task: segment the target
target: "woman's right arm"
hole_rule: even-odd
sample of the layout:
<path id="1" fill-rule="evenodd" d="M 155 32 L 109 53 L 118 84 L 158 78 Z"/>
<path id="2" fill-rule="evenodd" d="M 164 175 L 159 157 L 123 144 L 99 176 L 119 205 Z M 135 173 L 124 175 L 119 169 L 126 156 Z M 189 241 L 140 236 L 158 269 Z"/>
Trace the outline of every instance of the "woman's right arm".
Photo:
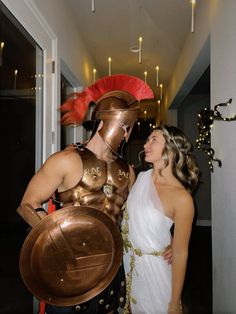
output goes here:
<path id="1" fill-rule="evenodd" d="M 174 231 L 172 246 L 172 291 L 169 310 L 169 313 L 182 313 L 180 304 L 181 302 L 181 296 L 185 277 L 188 255 L 188 249 L 189 241 L 191 233 L 194 214 L 194 206 L 193 201 L 191 195 L 185 191 L 179 195 L 175 203 L 174 224 L 175 222 Z"/>

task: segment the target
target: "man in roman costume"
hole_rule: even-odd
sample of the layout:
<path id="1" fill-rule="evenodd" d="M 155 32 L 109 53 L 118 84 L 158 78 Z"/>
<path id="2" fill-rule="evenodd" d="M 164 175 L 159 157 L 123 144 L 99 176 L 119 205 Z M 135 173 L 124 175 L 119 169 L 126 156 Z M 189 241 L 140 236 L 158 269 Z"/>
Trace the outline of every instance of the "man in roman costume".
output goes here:
<path id="1" fill-rule="evenodd" d="M 92 114 L 91 119 L 94 124 L 92 137 L 86 142 L 74 144 L 61 151 L 50 156 L 30 181 L 17 212 L 33 227 L 22 248 L 20 260 L 21 273 L 24 281 L 29 290 L 40 300 L 46 303 L 46 314 L 70 313 L 88 313 L 92 314 L 117 313 L 117 309 L 125 305 L 125 279 L 122 261 L 122 241 L 120 233 L 120 224 L 122 213 L 122 209 L 135 178 L 133 169 L 123 160 L 120 147 L 123 141 L 127 142 L 140 110 L 140 101 L 144 99 L 154 99 L 153 92 L 147 84 L 136 77 L 125 75 L 113 75 L 99 80 L 93 85 L 88 87 L 81 93 L 74 94 L 60 107 L 63 113 L 62 120 L 63 125 L 76 124 L 81 124 L 91 103 L 95 104 Z M 52 196 L 58 210 L 49 215 L 42 206 Z"/>

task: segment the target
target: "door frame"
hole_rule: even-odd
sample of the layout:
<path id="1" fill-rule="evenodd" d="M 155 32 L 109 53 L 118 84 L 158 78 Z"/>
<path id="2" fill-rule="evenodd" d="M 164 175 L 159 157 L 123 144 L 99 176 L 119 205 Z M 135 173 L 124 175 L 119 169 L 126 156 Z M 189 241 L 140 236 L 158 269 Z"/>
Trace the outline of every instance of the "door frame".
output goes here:
<path id="1" fill-rule="evenodd" d="M 18 1 L 12 0 L 2 0 L 2 2 L 31 36 L 43 51 L 43 105 L 42 112 L 43 116 L 42 123 L 43 125 L 36 130 L 36 148 L 39 147 L 38 143 L 42 143 L 42 151 L 36 154 L 36 162 L 35 166 L 36 170 L 40 167 L 47 157 L 56 151 L 60 148 L 60 125 L 58 122 L 60 118 L 59 111 L 60 97 L 59 71 L 60 65 L 58 65 L 58 46 L 57 37 L 44 18 L 33 1 L 33 0 Z M 38 118 L 36 113 L 36 120 Z"/>

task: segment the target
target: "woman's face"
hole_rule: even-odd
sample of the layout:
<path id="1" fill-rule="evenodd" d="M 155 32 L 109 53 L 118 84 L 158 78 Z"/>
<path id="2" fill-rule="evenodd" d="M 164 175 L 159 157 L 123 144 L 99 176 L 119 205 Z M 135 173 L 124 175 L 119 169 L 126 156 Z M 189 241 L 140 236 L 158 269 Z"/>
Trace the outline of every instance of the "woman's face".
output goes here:
<path id="1" fill-rule="evenodd" d="M 145 161 L 148 162 L 153 163 L 162 161 L 162 152 L 165 146 L 165 140 L 160 130 L 154 130 L 150 135 L 147 140 L 144 146 L 145 156 Z"/>

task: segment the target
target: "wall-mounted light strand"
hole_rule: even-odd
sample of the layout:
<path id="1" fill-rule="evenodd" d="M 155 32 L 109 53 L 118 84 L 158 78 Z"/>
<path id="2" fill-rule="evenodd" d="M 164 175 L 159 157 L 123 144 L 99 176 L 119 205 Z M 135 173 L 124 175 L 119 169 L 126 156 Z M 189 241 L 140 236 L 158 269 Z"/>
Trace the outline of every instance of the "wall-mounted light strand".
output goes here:
<path id="1" fill-rule="evenodd" d="M 197 126 L 199 134 L 199 136 L 196 140 L 196 147 L 201 150 L 207 155 L 208 159 L 208 163 L 211 171 L 213 172 L 213 162 L 217 162 L 219 167 L 223 166 L 222 165 L 222 161 L 219 159 L 215 157 L 215 152 L 211 145 L 211 131 L 213 124 L 215 120 L 228 121 L 236 121 L 236 114 L 228 117 L 224 117 L 219 111 L 218 108 L 221 107 L 230 106 L 228 105 L 232 103 L 232 98 L 231 98 L 226 102 L 217 104 L 214 108 L 215 109 L 211 109 L 205 108 L 198 113 L 198 121 Z"/>

